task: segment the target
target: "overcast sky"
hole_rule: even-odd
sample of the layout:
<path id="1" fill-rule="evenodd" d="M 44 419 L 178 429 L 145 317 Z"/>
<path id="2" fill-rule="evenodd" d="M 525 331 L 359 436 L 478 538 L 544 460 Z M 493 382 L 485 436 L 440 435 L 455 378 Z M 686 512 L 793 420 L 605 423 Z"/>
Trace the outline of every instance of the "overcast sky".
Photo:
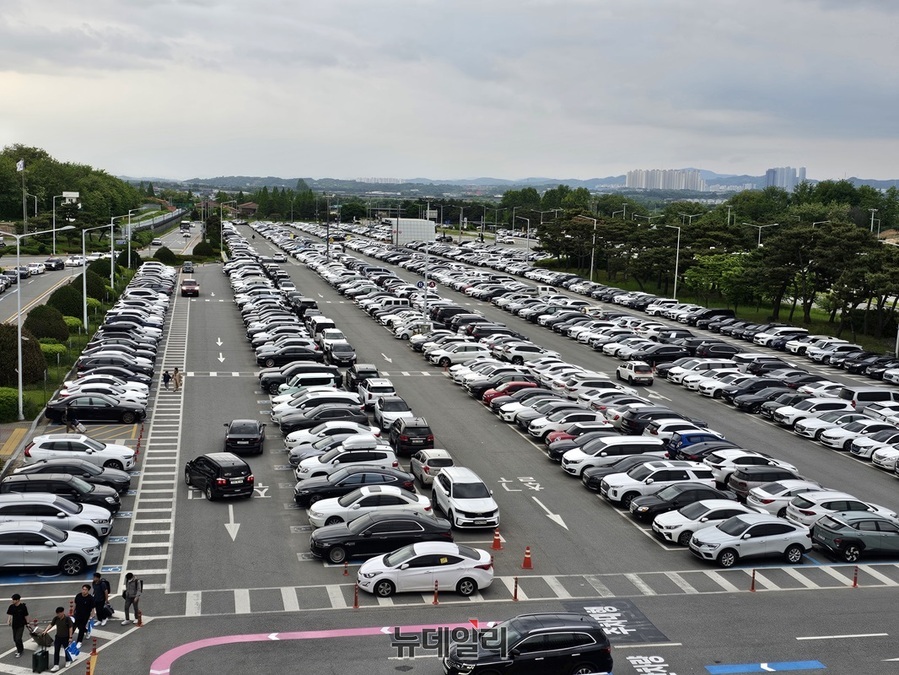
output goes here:
<path id="1" fill-rule="evenodd" d="M 899 178 L 899 78 L 898 1 L 882 0 L 317 0 L 4 0 L 0 20 L 0 143 L 39 146 L 61 161 L 85 163 L 117 175 L 187 178 L 227 175 L 429 178 L 523 177 L 586 178 L 620 174 L 632 169 L 697 167 L 718 172 L 758 175 L 774 166 L 807 166 L 809 178 Z"/>

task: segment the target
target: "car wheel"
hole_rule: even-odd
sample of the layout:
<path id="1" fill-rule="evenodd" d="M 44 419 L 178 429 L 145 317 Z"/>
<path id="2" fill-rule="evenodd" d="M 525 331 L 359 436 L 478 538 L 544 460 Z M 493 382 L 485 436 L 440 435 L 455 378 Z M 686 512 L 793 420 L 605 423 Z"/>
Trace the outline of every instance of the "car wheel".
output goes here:
<path id="1" fill-rule="evenodd" d="M 571 675 L 586 675 L 598 672 L 598 668 L 590 663 L 584 663 L 578 665 L 571 671 Z"/>
<path id="2" fill-rule="evenodd" d="M 124 424 L 133 424 L 135 421 L 135 414 L 132 412 L 126 412 L 121 415 L 121 422 Z"/>
<path id="3" fill-rule="evenodd" d="M 727 549 L 719 554 L 717 561 L 720 566 L 724 568 L 729 568 L 734 566 L 738 562 L 739 558 L 738 554 L 733 549 Z"/>
<path id="4" fill-rule="evenodd" d="M 621 502 L 622 506 L 629 509 L 630 505 L 634 498 L 638 497 L 637 493 L 627 493 L 622 497 Z"/>
<path id="5" fill-rule="evenodd" d="M 512 364 L 515 365 L 522 365 L 523 363 L 523 358 L 519 356 L 515 356 L 512 360 Z"/>
<path id="6" fill-rule="evenodd" d="M 800 563 L 804 554 L 804 548 L 799 545 L 792 545 L 787 548 L 784 554 L 786 561 L 792 564 L 796 564 Z"/>
<path id="7" fill-rule="evenodd" d="M 80 574 L 86 569 L 86 563 L 84 559 L 75 555 L 70 555 L 63 558 L 59 566 L 62 573 L 68 576 L 72 576 Z"/>
<path id="8" fill-rule="evenodd" d="M 265 365 L 268 367 L 273 367 L 275 364 L 275 360 L 271 358 L 269 358 L 265 360 Z"/>
<path id="9" fill-rule="evenodd" d="M 211 485 L 207 484 L 206 488 L 205 489 L 205 496 L 208 501 L 214 501 L 215 498 L 212 489 Z"/>
<path id="10" fill-rule="evenodd" d="M 343 523 L 343 519 L 337 516 L 333 516 L 326 519 L 325 524 L 327 526 Z"/>
<path id="11" fill-rule="evenodd" d="M 677 543 L 682 546 L 688 546 L 691 538 L 692 538 L 694 532 L 686 531 L 680 534 L 678 538 Z"/>
<path id="12" fill-rule="evenodd" d="M 184 478 L 185 484 L 189 487 L 193 486 L 192 485 L 190 476 L 189 471 L 185 470 L 184 474 Z"/>
<path id="13" fill-rule="evenodd" d="M 794 420 L 790 426 L 790 428 L 795 428 L 796 423 L 803 421 L 806 418 L 798 418 Z"/>
<path id="14" fill-rule="evenodd" d="M 473 580 L 469 578 L 463 578 L 457 583 L 456 590 L 458 594 L 467 597 L 473 595 L 478 589 L 477 583 Z"/>
<path id="15" fill-rule="evenodd" d="M 719 390 L 715 390 L 712 395 L 713 400 L 714 399 L 720 399 L 723 393 Z"/>
<path id="16" fill-rule="evenodd" d="M 629 375 L 627 381 L 629 385 L 633 386 L 633 378 L 630 376 Z"/>
<path id="17" fill-rule="evenodd" d="M 373 589 L 376 596 L 386 598 L 394 594 L 395 590 L 394 584 L 388 580 L 384 579 L 379 581 L 375 584 Z"/>
<path id="18" fill-rule="evenodd" d="M 277 384 L 271 384 L 268 389 L 269 393 L 273 395 L 277 395 L 279 392 L 279 385 Z"/>
<path id="19" fill-rule="evenodd" d="M 451 364 L 451 360 L 447 357 L 443 357 L 439 360 L 438 365 L 445 368 L 450 366 Z"/>
<path id="20" fill-rule="evenodd" d="M 340 564 L 344 563 L 347 557 L 346 552 L 344 548 L 339 546 L 335 546 L 330 549 L 328 553 L 328 558 L 331 563 L 336 564 Z"/>
<path id="21" fill-rule="evenodd" d="M 442 510 L 436 498 L 432 498 L 431 503 L 432 501 L 432 509 L 435 514 L 440 513 L 442 513 Z"/>
<path id="22" fill-rule="evenodd" d="M 783 507 L 778 511 L 777 516 L 780 518 L 785 518 L 786 516 L 786 507 Z"/>
<path id="23" fill-rule="evenodd" d="M 452 510 L 448 510 L 446 514 L 447 518 L 450 523 L 452 527 L 458 527 L 455 518 L 454 514 Z"/>
<path id="24" fill-rule="evenodd" d="M 105 462 L 103 466 L 107 468 L 119 470 L 123 470 L 124 466 L 122 462 L 115 460 L 110 460 Z"/>
<path id="25" fill-rule="evenodd" d="M 814 434 L 814 440 L 820 442 L 821 437 L 824 431 L 824 429 L 823 429 L 816 431 Z"/>
<path id="26" fill-rule="evenodd" d="M 861 550 L 859 546 L 855 544 L 849 544 L 842 550 L 841 554 L 844 561 L 849 562 L 857 562 L 861 556 Z"/>
<path id="27" fill-rule="evenodd" d="M 85 525 L 82 525 L 75 528 L 74 527 L 74 531 L 77 532 L 93 536 L 98 538 L 98 533 L 92 528 Z"/>
<path id="28" fill-rule="evenodd" d="M 852 441 L 851 439 L 844 442 L 842 449 L 848 453 L 851 449 Z"/>
<path id="29" fill-rule="evenodd" d="M 323 498 L 321 495 L 313 495 L 309 498 L 309 502 L 310 506 L 313 504 L 317 503 L 319 501 Z"/>
<path id="30" fill-rule="evenodd" d="M 405 333 L 403 333 L 400 337 L 401 340 L 409 340 L 410 338 L 409 334 Z"/>

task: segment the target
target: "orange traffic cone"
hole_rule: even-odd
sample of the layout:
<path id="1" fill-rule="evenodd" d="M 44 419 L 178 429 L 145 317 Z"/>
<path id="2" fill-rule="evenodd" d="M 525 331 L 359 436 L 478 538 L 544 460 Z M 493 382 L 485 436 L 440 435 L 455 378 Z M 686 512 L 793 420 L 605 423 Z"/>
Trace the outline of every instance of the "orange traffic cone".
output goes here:
<path id="1" fill-rule="evenodd" d="M 530 546 L 527 546 L 525 551 L 524 558 L 522 565 L 522 569 L 533 569 Z"/>
<path id="2" fill-rule="evenodd" d="M 499 530 L 495 528 L 494 536 L 492 544 L 492 550 L 502 550 L 503 548 L 500 536 Z"/>

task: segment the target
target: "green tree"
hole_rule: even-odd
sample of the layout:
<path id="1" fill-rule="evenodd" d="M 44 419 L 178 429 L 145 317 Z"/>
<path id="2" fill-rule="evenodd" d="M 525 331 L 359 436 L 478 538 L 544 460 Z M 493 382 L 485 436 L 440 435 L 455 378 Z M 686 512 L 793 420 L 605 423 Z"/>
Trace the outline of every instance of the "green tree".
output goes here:
<path id="1" fill-rule="evenodd" d="M 17 345 L 18 341 L 17 326 L 0 323 L 0 386 L 17 387 L 18 355 Z M 21 344 L 23 363 L 22 376 L 23 384 L 30 384 L 40 381 L 46 368 L 46 361 L 40 347 L 38 339 L 23 327 L 22 334 L 23 340 Z"/>
<path id="2" fill-rule="evenodd" d="M 83 302 L 80 287 L 76 288 L 72 283 L 68 283 L 55 290 L 49 297 L 46 304 L 53 306 L 65 316 L 82 316 L 83 310 Z M 80 283 L 80 275 L 78 280 Z"/>
<path id="3" fill-rule="evenodd" d="M 61 342 L 65 341 L 69 335 L 69 329 L 60 311 L 51 305 L 44 304 L 35 306 L 28 314 L 22 326 L 39 339 L 46 338 L 52 338 Z"/>
<path id="4" fill-rule="evenodd" d="M 166 246 L 162 246 L 155 253 L 154 257 L 161 262 L 167 265 L 177 265 L 179 261 L 178 256 Z"/>

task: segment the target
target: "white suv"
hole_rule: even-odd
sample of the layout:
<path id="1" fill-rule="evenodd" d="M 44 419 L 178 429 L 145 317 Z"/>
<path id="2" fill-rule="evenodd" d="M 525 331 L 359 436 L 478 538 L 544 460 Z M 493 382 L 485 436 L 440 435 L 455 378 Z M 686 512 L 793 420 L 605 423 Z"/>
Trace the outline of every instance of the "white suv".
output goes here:
<path id="1" fill-rule="evenodd" d="M 432 483 L 432 499 L 434 510 L 444 512 L 454 527 L 486 527 L 495 528 L 499 526 L 500 517 L 499 508 L 492 496 L 492 492 L 476 474 L 468 468 L 454 466 L 442 469 Z"/>
<path id="2" fill-rule="evenodd" d="M 100 467 L 112 468 L 122 470 L 131 470 L 135 464 L 135 451 L 127 446 L 102 443 L 83 434 L 60 433 L 36 436 L 24 451 L 24 464 L 30 464 L 44 459 L 73 458 L 84 459 Z"/>
<path id="3" fill-rule="evenodd" d="M 652 461 L 634 467 L 626 473 L 611 474 L 605 477 L 600 486 L 600 494 L 609 501 L 619 503 L 624 507 L 629 507 L 630 503 L 635 497 L 652 494 L 667 486 L 680 482 L 690 481 L 702 483 L 715 488 L 715 483 L 712 471 L 709 467 L 696 463 L 684 461 Z"/>

